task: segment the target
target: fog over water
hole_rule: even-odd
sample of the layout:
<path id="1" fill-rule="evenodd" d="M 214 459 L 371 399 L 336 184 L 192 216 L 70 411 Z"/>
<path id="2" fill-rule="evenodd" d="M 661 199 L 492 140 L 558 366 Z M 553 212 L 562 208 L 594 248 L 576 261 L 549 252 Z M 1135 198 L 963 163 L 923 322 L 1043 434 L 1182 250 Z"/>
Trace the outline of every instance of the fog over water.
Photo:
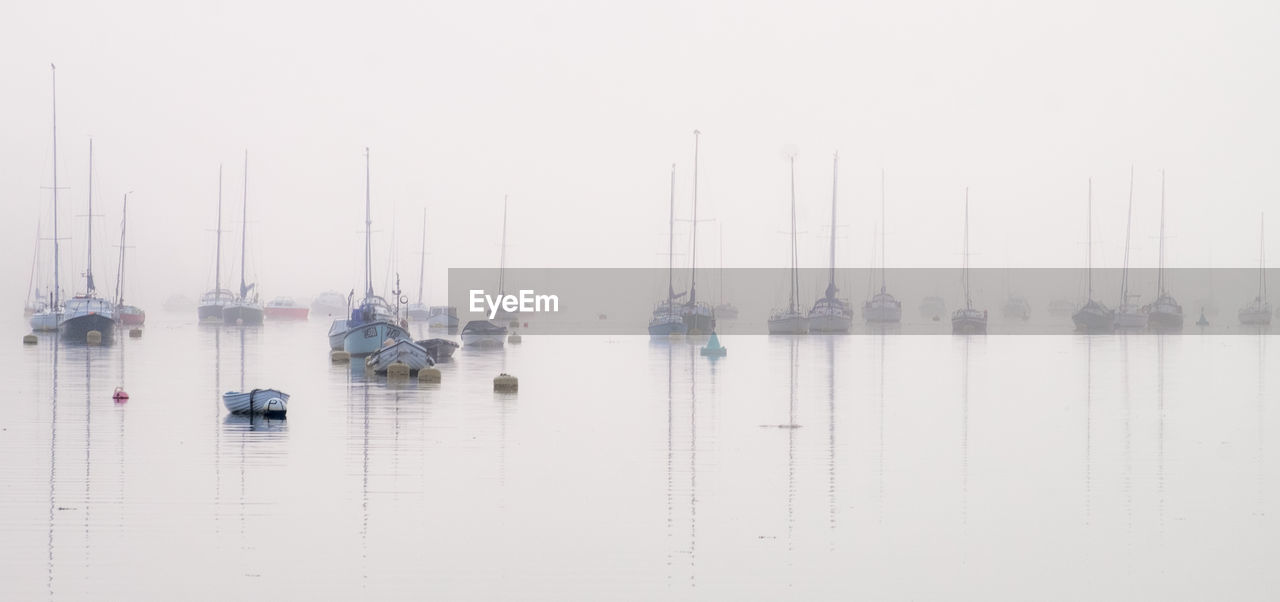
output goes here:
<path id="1" fill-rule="evenodd" d="M 307 4 L 240 2 L 18 3 L 0 21 L 0 74 L 6 104 L 0 114 L 0 191 L 8 213 L 0 228 L 11 249 L 0 262 L 8 307 L 19 305 L 29 279 L 37 219 L 49 228 L 52 175 L 50 63 L 58 65 L 58 175 L 66 289 L 82 288 L 89 138 L 95 142 L 95 271 L 102 289 L 112 290 L 121 197 L 132 189 L 128 297 L 152 309 L 173 293 L 194 298 L 212 285 L 218 164 L 224 164 L 225 268 L 237 264 L 243 153 L 249 150 L 249 273 L 265 298 L 356 288 L 361 278 L 365 146 L 371 149 L 378 288 L 398 269 L 405 289 L 416 292 L 422 209 L 428 210 L 429 295 L 442 299 L 447 267 L 493 267 L 498 259 L 502 196 L 510 194 L 509 265 L 517 267 L 657 267 L 664 264 L 670 165 L 677 165 L 677 212 L 689 218 L 694 128 L 701 130 L 699 217 L 699 266 L 717 265 L 722 227 L 725 264 L 738 267 L 785 267 L 788 182 L 783 152 L 796 151 L 801 265 L 824 267 L 833 152 L 840 151 L 840 264 L 853 267 L 872 264 L 882 168 L 888 185 L 888 264 L 899 267 L 952 267 L 959 264 L 964 187 L 970 187 L 974 266 L 1067 267 L 1083 265 L 1087 179 L 1093 177 L 1096 260 L 1101 265 L 1120 265 L 1130 164 L 1136 170 L 1133 263 L 1155 266 L 1161 168 L 1167 173 L 1168 264 L 1179 267 L 1252 267 L 1257 261 L 1258 214 L 1277 206 L 1280 126 L 1275 2 L 1208 5 L 1094 1 L 1057 7 L 1016 3 L 919 2 L 910 4 L 661 2 L 624 6 L 579 2 Z M 681 223 L 678 262 L 688 263 L 689 224 Z M 224 284 L 238 281 L 238 268 L 224 271 Z"/>

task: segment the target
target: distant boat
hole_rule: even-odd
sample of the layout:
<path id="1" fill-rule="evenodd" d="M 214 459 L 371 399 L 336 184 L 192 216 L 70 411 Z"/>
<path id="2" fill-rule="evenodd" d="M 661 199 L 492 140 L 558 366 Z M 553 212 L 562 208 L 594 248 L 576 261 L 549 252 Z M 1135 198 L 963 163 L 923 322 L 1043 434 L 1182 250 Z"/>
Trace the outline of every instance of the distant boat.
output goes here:
<path id="1" fill-rule="evenodd" d="M 500 310 L 495 313 L 494 320 L 474 320 L 467 323 L 464 327 L 461 334 L 464 346 L 504 346 L 507 332 L 506 326 L 501 326 L 518 319 L 518 313 Z M 507 212 L 507 197 L 504 195 L 504 204 L 501 252 L 500 256 L 498 290 L 498 297 L 501 298 L 505 293 L 504 288 Z"/>
<path id="2" fill-rule="evenodd" d="M 427 324 L 429 330 L 444 329 L 451 332 L 457 329 L 459 322 L 456 306 L 432 306 L 428 308 Z"/>
<path id="3" fill-rule="evenodd" d="M 467 323 L 460 335 L 465 346 L 484 347 L 500 347 L 504 345 L 507 334 L 507 328 L 493 323 L 487 320 L 475 320 Z"/>
<path id="4" fill-rule="evenodd" d="M 387 340 L 382 347 L 371 353 L 366 358 L 366 367 L 378 374 L 385 374 L 392 363 L 401 363 L 407 366 L 411 375 L 416 373 L 420 370 L 434 365 L 434 361 L 429 355 L 426 349 L 409 340 Z"/>
<path id="5" fill-rule="evenodd" d="M 696 260 L 698 223 L 697 218 L 698 178 L 698 159 L 700 131 L 694 130 L 695 146 L 693 169 L 693 193 L 691 231 L 690 284 L 687 300 L 681 310 L 687 334 L 704 335 L 711 333 L 714 329 L 716 320 L 713 308 L 705 302 L 698 301 L 696 290 L 696 281 L 697 267 Z"/>
<path id="6" fill-rule="evenodd" d="M 1150 329 L 1163 331 L 1181 331 L 1183 327 L 1183 310 L 1176 300 L 1166 289 L 1165 268 L 1165 199 L 1164 172 L 1161 171 L 1161 211 L 1160 234 L 1157 285 L 1158 296 L 1154 302 L 1147 306 L 1148 322 Z"/>
<path id="7" fill-rule="evenodd" d="M 276 297 L 267 303 L 264 308 L 264 317 L 273 320 L 307 320 L 309 312 L 308 308 L 297 303 L 290 297 Z"/>
<path id="8" fill-rule="evenodd" d="M 1031 305 L 1025 297 L 1011 293 L 1007 298 L 1002 310 L 1003 317 L 1012 319 L 1029 320 L 1031 311 Z"/>
<path id="9" fill-rule="evenodd" d="M 1071 316 L 1082 307 L 1082 304 L 1069 298 L 1057 298 L 1050 302 L 1047 309 L 1049 315 L 1054 317 Z"/>
<path id="10" fill-rule="evenodd" d="M 678 296 L 674 291 L 674 203 L 675 181 L 675 166 L 673 163 L 671 173 L 671 179 L 669 209 L 668 296 L 666 300 L 658 303 L 653 309 L 648 325 L 648 334 L 653 337 L 662 337 L 685 334 L 687 330 L 684 318 L 683 307 L 677 305 L 676 300 L 684 295 L 683 291 Z"/>
<path id="11" fill-rule="evenodd" d="M 26 303 L 24 305 L 24 317 L 29 317 L 47 309 L 50 302 L 42 295 L 38 281 L 40 274 L 40 250 L 41 232 L 38 220 L 36 234 L 35 247 L 33 255 L 33 262 L 30 277 Z"/>
<path id="12" fill-rule="evenodd" d="M 919 307 L 920 316 L 928 320 L 937 321 L 947 314 L 945 302 L 943 298 L 935 295 L 924 297 Z"/>
<path id="13" fill-rule="evenodd" d="M 114 304 L 97 296 L 92 269 L 93 264 L 92 255 L 93 242 L 92 237 L 92 187 L 93 153 L 92 140 L 90 140 L 89 157 L 88 216 L 87 261 L 85 270 L 86 288 L 84 293 L 68 300 L 63 311 L 63 318 L 58 327 L 60 335 L 66 341 L 85 342 L 89 332 L 96 331 L 100 333 L 102 342 L 107 343 L 113 339 L 115 324 L 115 308 Z"/>
<path id="14" fill-rule="evenodd" d="M 239 295 L 223 307 L 222 318 L 223 323 L 245 325 L 262 325 L 264 317 L 264 311 L 257 294 L 254 290 L 256 283 L 246 283 L 245 274 L 246 245 L 247 233 L 247 177 L 248 157 L 246 149 L 245 156 L 244 187 L 242 218 L 241 279 Z"/>
<path id="15" fill-rule="evenodd" d="M 246 392 L 230 391 L 223 394 L 224 407 L 233 414 L 240 414 L 278 416 L 286 415 L 289 395 L 278 390 L 269 389 L 256 389 Z"/>
<path id="16" fill-rule="evenodd" d="M 1123 262 L 1121 292 L 1120 302 L 1115 313 L 1114 327 L 1119 330 L 1145 329 L 1147 325 L 1147 314 L 1137 303 L 1140 296 L 1129 291 L 1128 282 L 1133 196 L 1133 171 L 1131 166 L 1131 182 L 1127 213 L 1126 226 L 1125 249 Z"/>
<path id="17" fill-rule="evenodd" d="M 965 213 L 964 257 L 962 272 L 962 278 L 965 306 L 956 310 L 952 315 L 952 326 L 954 334 L 985 334 L 987 330 L 988 315 L 986 310 L 980 310 L 973 308 L 969 277 L 969 231 L 968 208 L 968 192 L 966 188 Z"/>
<path id="18" fill-rule="evenodd" d="M 853 313 L 847 301 L 838 297 L 835 278 L 836 238 L 836 215 L 838 160 L 838 153 L 833 160 L 833 188 L 831 218 L 829 280 L 823 297 L 817 299 L 808 314 L 807 331 L 817 333 L 831 333 L 844 334 L 849 332 L 852 326 Z"/>
<path id="19" fill-rule="evenodd" d="M 53 202 L 53 280 L 48 303 L 34 311 L 30 318 L 30 325 L 34 331 L 57 331 L 64 315 L 60 276 L 60 241 L 58 225 L 58 205 L 57 158 L 56 101 L 56 68 L 51 64 L 52 107 L 53 167 L 53 184 L 52 188 Z"/>
<path id="20" fill-rule="evenodd" d="M 899 323 L 901 319 L 901 302 L 888 292 L 886 285 L 887 265 L 885 249 L 886 229 L 886 215 L 884 185 L 884 171 L 881 175 L 882 209 L 882 221 L 880 230 L 881 254 L 881 279 L 879 291 L 864 303 L 862 311 L 865 322 L 876 324 L 884 324 Z M 945 306 L 935 312 L 939 318 L 945 314 Z"/>
<path id="21" fill-rule="evenodd" d="M 347 316 L 349 313 L 348 297 L 336 291 L 325 291 L 314 298 L 310 305 L 310 315 L 323 317 L 336 316 Z"/>
<path id="22" fill-rule="evenodd" d="M 126 326 L 144 326 L 146 314 L 142 309 L 124 302 L 124 278 L 126 261 L 125 260 L 127 212 L 127 201 L 128 193 L 125 193 L 122 205 L 121 235 L 116 286 L 117 293 L 115 303 L 118 322 Z"/>
<path id="23" fill-rule="evenodd" d="M 197 309 L 198 319 L 201 323 L 222 322 L 223 308 L 234 300 L 234 296 L 229 290 L 222 288 L 221 281 L 222 194 L 222 166 L 219 165 L 219 176 L 217 212 L 217 222 L 215 240 L 215 277 L 214 288 L 201 296 Z"/>
<path id="24" fill-rule="evenodd" d="M 724 295 L 725 291 L 724 280 L 723 234 L 723 225 L 720 224 L 718 240 L 720 249 L 719 288 L 719 301 L 715 306 L 713 310 L 713 318 L 716 320 L 736 320 L 739 315 L 739 309 L 730 301 L 724 301 Z"/>
<path id="25" fill-rule="evenodd" d="M 1238 317 L 1242 325 L 1270 325 L 1273 314 L 1272 307 L 1267 300 L 1267 292 L 1265 258 L 1265 217 L 1263 217 L 1260 227 L 1260 252 L 1258 280 L 1258 291 L 1253 302 L 1239 310 Z"/>
<path id="26" fill-rule="evenodd" d="M 422 346 L 436 363 L 449 361 L 454 353 L 460 346 L 458 343 L 447 339 L 437 338 L 415 341 L 417 345 Z"/>
<path id="27" fill-rule="evenodd" d="M 1114 329 L 1115 315 L 1113 311 L 1094 299 L 1092 272 L 1092 183 L 1090 178 L 1089 185 L 1087 221 L 1088 219 L 1087 274 L 1088 285 L 1087 290 L 1088 302 L 1072 314 L 1072 319 L 1077 331 L 1086 332 L 1108 332 Z"/>
<path id="28" fill-rule="evenodd" d="M 371 204 L 369 192 L 369 153 L 366 147 L 366 194 L 365 269 L 366 283 L 365 296 L 359 307 L 353 309 L 349 320 L 344 326 L 348 329 L 342 334 L 343 350 L 354 357 L 365 356 L 378 350 L 386 340 L 412 340 L 408 332 L 401 328 L 396 319 L 395 313 L 385 300 L 374 294 L 372 282 Z M 330 342 L 332 348 L 333 338 L 331 333 Z"/>
<path id="29" fill-rule="evenodd" d="M 425 274 L 425 250 L 426 228 L 426 210 L 424 207 L 423 213 L 422 242 L 420 260 L 419 287 L 417 301 L 408 305 L 407 312 L 408 319 L 412 322 L 420 322 L 427 321 L 430 317 L 430 311 L 423 301 L 423 294 Z"/>
<path id="30" fill-rule="evenodd" d="M 775 309 L 771 314 L 768 320 L 768 334 L 807 334 L 809 330 L 809 320 L 799 309 L 800 305 L 798 301 L 798 261 L 794 177 L 794 156 L 789 158 L 791 174 L 791 195 L 790 212 L 791 224 L 789 254 L 790 258 L 789 285 L 790 290 L 788 305 L 783 308 Z"/>

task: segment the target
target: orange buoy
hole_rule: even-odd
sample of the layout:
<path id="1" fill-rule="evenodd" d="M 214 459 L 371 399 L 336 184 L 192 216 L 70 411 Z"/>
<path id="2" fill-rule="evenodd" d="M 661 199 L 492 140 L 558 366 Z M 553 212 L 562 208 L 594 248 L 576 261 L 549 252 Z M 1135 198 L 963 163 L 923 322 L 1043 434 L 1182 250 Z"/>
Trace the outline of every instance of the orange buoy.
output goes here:
<path id="1" fill-rule="evenodd" d="M 121 387 L 116 387 L 112 396 L 114 400 L 118 403 L 127 401 L 129 397 L 128 393 Z"/>

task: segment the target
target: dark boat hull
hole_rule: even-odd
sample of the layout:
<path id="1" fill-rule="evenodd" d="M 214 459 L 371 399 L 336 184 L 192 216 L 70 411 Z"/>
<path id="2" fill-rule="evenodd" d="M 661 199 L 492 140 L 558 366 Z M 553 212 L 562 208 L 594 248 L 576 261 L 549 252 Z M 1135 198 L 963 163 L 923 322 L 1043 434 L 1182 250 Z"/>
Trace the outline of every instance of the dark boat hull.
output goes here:
<path id="1" fill-rule="evenodd" d="M 69 342 L 86 342 L 88 333 L 95 330 L 101 333 L 103 343 L 109 343 L 113 338 L 114 334 L 115 322 L 112 318 L 99 314 L 88 314 L 64 320 L 59 326 L 59 332 L 62 339 Z"/>
<path id="2" fill-rule="evenodd" d="M 428 354 L 434 361 L 438 362 L 449 361 L 454 352 L 460 346 L 456 343 L 446 339 L 435 338 L 416 342 L 416 344 L 426 349 Z"/>
<path id="3" fill-rule="evenodd" d="M 198 320 L 201 322 L 221 322 L 223 315 L 223 305 L 202 305 L 198 307 Z"/>
<path id="4" fill-rule="evenodd" d="M 1183 315 L 1179 313 L 1166 312 L 1160 311 L 1152 311 L 1148 316 L 1148 325 L 1150 329 L 1160 331 L 1180 331 L 1183 327 Z"/>
<path id="5" fill-rule="evenodd" d="M 686 333 L 692 335 L 709 335 L 714 331 L 715 325 L 715 320 L 711 315 L 698 313 L 684 313 L 683 319 L 686 329 Z"/>

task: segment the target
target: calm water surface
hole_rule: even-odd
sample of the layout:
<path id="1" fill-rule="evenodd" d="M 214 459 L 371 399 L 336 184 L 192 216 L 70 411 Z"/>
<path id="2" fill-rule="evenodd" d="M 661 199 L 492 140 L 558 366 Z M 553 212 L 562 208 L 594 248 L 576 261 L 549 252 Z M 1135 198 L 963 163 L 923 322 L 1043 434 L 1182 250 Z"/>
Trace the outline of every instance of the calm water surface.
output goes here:
<path id="1" fill-rule="evenodd" d="M 489 353 L 460 349 L 438 385 L 396 385 L 328 361 L 324 321 L 248 329 L 196 326 L 186 316 L 156 314 L 143 336 L 98 349 L 57 343 L 45 335 L 34 348 L 18 344 L 26 324 L 10 321 L 0 351 L 10 390 L 0 423 L 0 599 L 173 599 L 513 599 L 1266 600 L 1280 596 L 1275 523 L 1280 442 L 1272 443 L 1278 351 L 1267 336 L 989 336 L 725 337 L 729 357 L 711 362 L 690 342 L 656 344 L 643 337 L 526 336 L 524 343 Z M 288 420 L 250 420 L 226 415 L 220 392 L 258 386 L 278 387 L 292 394 Z M 503 370 L 521 378 L 518 395 L 494 394 L 490 379 Z M 119 384 L 133 396 L 125 405 L 110 399 Z"/>

